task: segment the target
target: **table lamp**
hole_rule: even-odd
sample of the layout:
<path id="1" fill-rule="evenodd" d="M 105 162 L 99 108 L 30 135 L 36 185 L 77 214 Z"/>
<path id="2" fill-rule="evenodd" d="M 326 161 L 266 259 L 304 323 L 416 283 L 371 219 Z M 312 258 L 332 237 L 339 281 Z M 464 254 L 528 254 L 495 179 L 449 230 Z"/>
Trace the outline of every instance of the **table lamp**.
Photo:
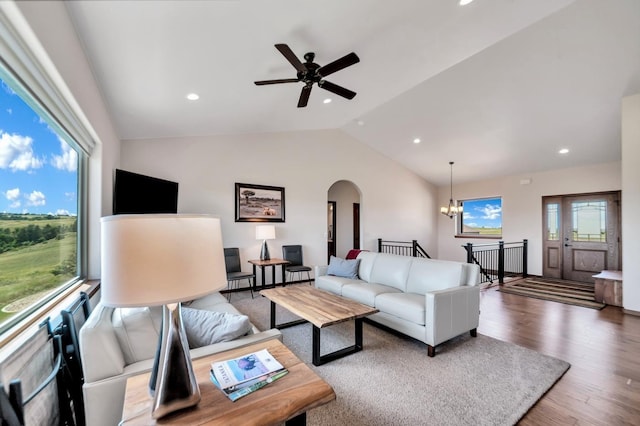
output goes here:
<path id="1" fill-rule="evenodd" d="M 101 301 L 105 306 L 122 307 L 163 306 L 162 332 L 160 336 L 156 380 L 150 387 L 153 393 L 152 418 L 157 419 L 175 411 L 196 405 L 200 400 L 200 391 L 194 374 L 181 314 L 181 302 L 192 300 L 216 291 L 227 285 L 220 222 L 219 218 L 203 215 L 167 214 L 140 214 L 136 215 L 118 215 L 101 218 Z"/>
<path id="2" fill-rule="evenodd" d="M 261 238 L 263 241 L 260 256 L 260 260 L 270 260 L 269 252 L 266 240 L 271 239 L 275 239 L 275 225 L 257 225 L 256 228 L 256 239 L 260 240 Z"/>

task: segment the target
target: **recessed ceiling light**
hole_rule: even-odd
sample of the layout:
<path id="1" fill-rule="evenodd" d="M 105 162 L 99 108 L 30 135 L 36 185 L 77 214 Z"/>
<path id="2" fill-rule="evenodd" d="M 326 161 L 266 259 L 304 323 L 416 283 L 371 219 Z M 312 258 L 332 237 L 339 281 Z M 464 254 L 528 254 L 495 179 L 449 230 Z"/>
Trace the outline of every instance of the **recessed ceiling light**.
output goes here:
<path id="1" fill-rule="evenodd" d="M 474 0 L 460 0 L 459 3 L 459 5 L 463 6 L 468 4 L 472 2 Z"/>
<path id="2" fill-rule="evenodd" d="M 331 98 L 327 98 L 322 101 L 324 102 L 322 103 L 327 104 L 332 102 L 332 99 Z"/>
<path id="3" fill-rule="evenodd" d="M 359 120 L 358 119 L 357 124 L 360 126 L 364 126 L 365 123 L 363 122 L 365 121 Z"/>
<path id="4" fill-rule="evenodd" d="M 557 152 L 560 154 L 565 154 L 569 153 L 569 149 L 565 148 L 561 149 Z"/>
<path id="5" fill-rule="evenodd" d="M 185 97 L 189 100 L 193 100 L 191 101 L 197 100 L 199 99 L 199 95 L 195 93 L 190 93 Z"/>
<path id="6" fill-rule="evenodd" d="M 415 138 L 413 141 L 414 144 L 419 144 L 421 141 L 421 139 L 419 138 Z"/>

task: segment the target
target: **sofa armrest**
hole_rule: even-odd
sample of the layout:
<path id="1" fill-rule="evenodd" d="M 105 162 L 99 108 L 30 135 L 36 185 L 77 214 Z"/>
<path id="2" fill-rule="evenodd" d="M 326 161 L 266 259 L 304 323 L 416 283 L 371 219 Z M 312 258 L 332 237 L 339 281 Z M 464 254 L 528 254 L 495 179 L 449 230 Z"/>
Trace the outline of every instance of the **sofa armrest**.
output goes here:
<path id="1" fill-rule="evenodd" d="M 426 293 L 426 316 L 425 320 L 426 328 L 426 343 L 434 347 L 439 344 L 463 333 L 477 328 L 479 323 L 479 286 L 459 286 Z"/>
<path id="2" fill-rule="evenodd" d="M 315 268 L 314 277 L 322 276 L 327 275 L 328 267 L 328 265 L 316 265 Z"/>

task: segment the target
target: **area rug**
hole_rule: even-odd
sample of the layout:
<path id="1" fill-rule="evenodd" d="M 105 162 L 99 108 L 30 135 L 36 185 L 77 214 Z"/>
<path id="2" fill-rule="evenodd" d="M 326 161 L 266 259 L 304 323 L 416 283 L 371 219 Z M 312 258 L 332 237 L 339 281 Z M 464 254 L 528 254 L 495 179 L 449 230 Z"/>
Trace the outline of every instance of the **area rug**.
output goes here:
<path id="1" fill-rule="evenodd" d="M 435 358 L 428 357 L 426 346 L 421 342 L 389 332 L 365 322 L 363 329 L 364 350 L 318 367 L 311 364 L 312 329 L 309 323 L 282 330 L 284 344 L 334 388 L 337 397 L 335 401 L 306 413 L 308 425 L 326 426 L 419 425 L 513 425 L 556 383 L 569 368 L 569 363 L 516 345 L 500 341 L 480 334 L 474 339 L 467 333 L 439 347 Z M 269 328 L 269 301 L 261 296 L 239 295 L 233 294 L 231 302 L 260 329 Z M 323 354 L 354 344 L 354 323 L 342 323 L 321 330 L 321 349 Z M 277 322 L 293 320 L 297 318 L 283 308 L 277 307 Z"/>
<path id="2" fill-rule="evenodd" d="M 505 293 L 513 294 L 557 302 L 601 310 L 606 304 L 595 301 L 594 284 L 544 278 L 526 278 L 515 282 L 501 286 L 498 290 Z"/>

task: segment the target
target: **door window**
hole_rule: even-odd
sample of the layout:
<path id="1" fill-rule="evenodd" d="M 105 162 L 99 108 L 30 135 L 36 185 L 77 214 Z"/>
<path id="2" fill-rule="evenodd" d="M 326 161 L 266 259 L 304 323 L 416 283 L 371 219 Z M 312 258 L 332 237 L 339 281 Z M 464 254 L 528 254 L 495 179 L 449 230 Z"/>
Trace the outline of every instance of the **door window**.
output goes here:
<path id="1" fill-rule="evenodd" d="M 606 210 L 607 204 L 605 200 L 600 201 L 572 202 L 573 225 L 572 234 L 572 240 L 582 242 L 606 242 Z"/>

